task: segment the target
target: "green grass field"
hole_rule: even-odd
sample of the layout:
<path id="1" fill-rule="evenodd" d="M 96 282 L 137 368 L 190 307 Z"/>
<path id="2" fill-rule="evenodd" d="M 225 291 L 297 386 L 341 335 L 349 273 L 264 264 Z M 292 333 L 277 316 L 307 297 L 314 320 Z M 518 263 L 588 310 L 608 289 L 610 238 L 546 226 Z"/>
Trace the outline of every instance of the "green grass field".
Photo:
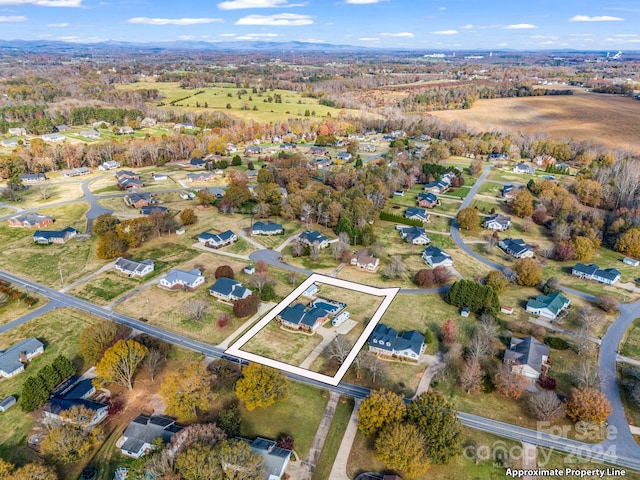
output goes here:
<path id="1" fill-rule="evenodd" d="M 319 105 L 317 99 L 302 97 L 299 93 L 286 90 L 268 90 L 263 93 L 253 93 L 251 88 L 246 89 L 247 93 L 238 98 L 238 93 L 240 89 L 234 86 L 217 86 L 194 89 L 182 89 L 177 82 L 155 83 L 137 83 L 120 85 L 116 87 L 123 90 L 132 90 L 152 88 L 158 89 L 164 97 L 160 108 L 186 112 L 211 113 L 220 112 L 260 122 L 265 122 L 281 120 L 288 117 L 324 117 L 328 114 L 335 118 L 341 115 L 342 110 L 330 107 Z M 269 97 L 280 95 L 283 103 L 269 102 Z M 362 116 L 361 112 L 357 110 L 344 110 L 351 115 Z M 154 106 L 158 106 L 158 102 L 153 102 Z M 175 101 L 185 97 L 189 97 L 183 100 Z M 200 91 L 204 93 L 195 94 Z M 173 105 L 169 104 L 174 101 Z"/>
<path id="2" fill-rule="evenodd" d="M 82 371 L 83 361 L 78 355 L 78 339 L 81 330 L 95 321 L 91 316 L 73 309 L 64 308 L 55 310 L 11 330 L 0 336 L 0 349 L 4 349 L 26 338 L 35 337 L 45 344 L 45 352 L 31 361 L 24 372 L 10 379 L 5 379 L 0 382 L 0 399 L 10 394 L 18 398 L 23 384 L 27 378 L 35 374 L 43 367 L 51 363 L 55 357 L 61 354 L 72 360 L 78 371 Z M 19 406 L 15 406 L 3 414 L 0 423 L 0 457 L 8 461 L 20 463 L 34 459 L 34 452 L 26 446 L 26 441 L 29 435 L 33 422 L 32 416 L 22 412 Z"/>
<path id="3" fill-rule="evenodd" d="M 631 327 L 627 331 L 622 342 L 621 355 L 640 360 L 640 319 L 635 319 Z"/>

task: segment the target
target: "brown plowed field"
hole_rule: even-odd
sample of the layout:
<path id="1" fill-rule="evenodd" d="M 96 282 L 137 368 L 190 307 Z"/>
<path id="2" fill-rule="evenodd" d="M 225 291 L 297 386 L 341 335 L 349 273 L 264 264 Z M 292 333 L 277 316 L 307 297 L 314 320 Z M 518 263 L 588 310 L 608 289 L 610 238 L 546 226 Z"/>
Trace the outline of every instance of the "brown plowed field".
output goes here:
<path id="1" fill-rule="evenodd" d="M 640 101 L 627 97 L 591 93 L 575 89 L 575 94 L 571 96 L 553 96 L 497 99 L 477 101 L 471 109 L 429 112 L 434 116 L 449 121 L 458 121 L 479 131 L 498 129 L 506 131 L 532 133 L 543 132 L 556 139 L 588 140 L 604 144 L 609 147 L 629 149 L 635 152 L 640 152 Z"/>

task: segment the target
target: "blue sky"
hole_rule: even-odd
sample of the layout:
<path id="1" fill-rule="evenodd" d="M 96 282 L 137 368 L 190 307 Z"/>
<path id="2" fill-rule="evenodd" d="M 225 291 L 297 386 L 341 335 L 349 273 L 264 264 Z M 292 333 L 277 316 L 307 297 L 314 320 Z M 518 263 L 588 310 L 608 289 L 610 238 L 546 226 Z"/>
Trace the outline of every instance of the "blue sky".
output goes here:
<path id="1" fill-rule="evenodd" d="M 283 41 L 291 40 L 377 47 L 433 49 L 554 49 L 569 48 L 593 50 L 640 50 L 640 1 L 564 0 L 513 1 L 491 0 L 213 0 L 206 1 L 145 0 L 0 0 L 0 38 L 6 40 L 18 39 L 35 40 L 62 40 L 76 42 L 94 42 L 110 40 L 156 43 L 177 40 L 193 40 L 213 42 L 258 40 Z"/>

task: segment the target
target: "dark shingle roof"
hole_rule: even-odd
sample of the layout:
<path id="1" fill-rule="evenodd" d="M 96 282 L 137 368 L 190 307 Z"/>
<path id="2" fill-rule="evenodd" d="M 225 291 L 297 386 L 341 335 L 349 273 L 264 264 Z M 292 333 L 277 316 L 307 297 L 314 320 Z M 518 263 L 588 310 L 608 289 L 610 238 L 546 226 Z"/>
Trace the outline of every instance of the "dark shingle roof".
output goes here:
<path id="1" fill-rule="evenodd" d="M 540 373 L 543 362 L 543 356 L 549 356 L 550 349 L 549 346 L 542 343 L 532 337 L 528 337 L 522 338 L 512 337 L 510 347 L 505 353 L 504 357 L 509 360 L 513 360 L 523 365 L 528 365 L 536 371 Z"/>

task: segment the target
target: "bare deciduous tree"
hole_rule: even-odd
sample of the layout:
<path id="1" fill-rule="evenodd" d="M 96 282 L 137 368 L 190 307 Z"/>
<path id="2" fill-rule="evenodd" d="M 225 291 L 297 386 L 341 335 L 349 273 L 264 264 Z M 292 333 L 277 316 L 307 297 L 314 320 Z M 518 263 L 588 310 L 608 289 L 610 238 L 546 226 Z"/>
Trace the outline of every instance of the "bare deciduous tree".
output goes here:
<path id="1" fill-rule="evenodd" d="M 298 281 L 298 274 L 295 272 L 289 272 L 287 276 L 287 280 L 290 285 L 293 285 L 297 283 Z"/>
<path id="2" fill-rule="evenodd" d="M 317 261 L 320 251 L 320 245 L 318 241 L 315 241 L 309 245 L 309 256 L 313 261 Z"/>
<path id="3" fill-rule="evenodd" d="M 196 299 L 188 301 L 183 308 L 186 315 L 189 320 L 194 321 L 201 321 L 206 315 L 208 313 L 209 305 L 207 301 L 202 299 Z"/>
<path id="4" fill-rule="evenodd" d="M 339 242 L 334 242 L 331 247 L 332 249 L 332 255 L 335 260 L 338 260 L 342 258 L 344 253 L 347 249 L 347 245 L 341 241 L 337 241 Z"/>
<path id="5" fill-rule="evenodd" d="M 342 365 L 349 354 L 352 348 L 352 344 L 345 335 L 336 335 L 336 336 L 327 347 L 325 350 L 325 354 L 329 360 L 334 360 L 340 365 Z"/>
<path id="6" fill-rule="evenodd" d="M 249 284 L 256 289 L 261 293 L 263 288 L 267 284 L 268 280 L 267 274 L 263 273 L 257 273 L 251 277 Z"/>
<path id="7" fill-rule="evenodd" d="M 527 403 L 528 409 L 532 416 L 539 420 L 544 421 L 554 422 L 559 420 L 565 416 L 565 412 L 562 404 L 556 393 L 549 391 L 543 391 L 538 394 L 531 396 Z"/>
<path id="8" fill-rule="evenodd" d="M 402 261 L 402 257 L 398 255 L 392 257 L 390 262 L 384 269 L 382 273 L 384 277 L 391 279 L 392 278 L 398 278 L 403 276 L 405 272 L 405 266 Z"/>
<path id="9" fill-rule="evenodd" d="M 49 185 L 45 184 L 39 186 L 39 191 L 42 199 L 45 200 L 50 198 L 52 193 L 51 188 Z"/>
<path id="10" fill-rule="evenodd" d="M 155 349 L 150 349 L 144 361 L 144 365 L 149 374 L 152 381 L 154 381 L 156 376 L 161 370 L 165 360 L 166 360 L 166 355 L 159 350 L 154 348 Z"/>
<path id="11" fill-rule="evenodd" d="M 373 384 L 376 384 L 376 381 L 381 377 L 385 375 L 387 368 L 387 364 L 376 355 L 372 353 L 367 354 L 371 357 L 367 362 L 367 368 L 371 375 Z"/>
<path id="12" fill-rule="evenodd" d="M 481 392 L 481 381 L 483 373 L 478 358 L 472 357 L 466 361 L 459 378 L 460 384 L 465 390 L 467 394 L 475 394 Z"/>
<path id="13" fill-rule="evenodd" d="M 598 365 L 593 362 L 585 361 L 580 361 L 571 372 L 572 383 L 578 388 L 582 389 L 587 388 L 599 388 L 600 382 Z"/>
<path id="14" fill-rule="evenodd" d="M 292 252 L 294 257 L 299 257 L 303 255 L 305 246 L 302 242 L 298 241 L 294 241 L 292 244 Z"/>

